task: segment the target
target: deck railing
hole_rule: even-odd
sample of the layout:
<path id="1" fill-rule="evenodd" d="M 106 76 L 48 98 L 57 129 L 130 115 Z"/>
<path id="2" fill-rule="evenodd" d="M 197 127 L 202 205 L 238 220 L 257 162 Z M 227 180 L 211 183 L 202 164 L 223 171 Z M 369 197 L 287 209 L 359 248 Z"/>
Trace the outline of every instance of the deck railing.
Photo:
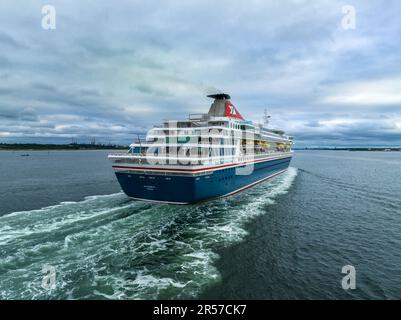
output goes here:
<path id="1" fill-rule="evenodd" d="M 140 164 L 144 165 L 148 164 L 166 166 L 187 166 L 192 167 L 198 165 L 216 165 L 234 163 L 246 163 L 250 161 L 271 157 L 279 157 L 292 155 L 292 151 L 290 152 L 280 152 L 251 155 L 253 154 L 245 155 L 238 155 L 198 157 L 184 157 L 168 155 L 164 156 L 151 156 L 143 154 L 121 153 L 115 153 L 109 154 L 109 158 L 115 163 Z"/>

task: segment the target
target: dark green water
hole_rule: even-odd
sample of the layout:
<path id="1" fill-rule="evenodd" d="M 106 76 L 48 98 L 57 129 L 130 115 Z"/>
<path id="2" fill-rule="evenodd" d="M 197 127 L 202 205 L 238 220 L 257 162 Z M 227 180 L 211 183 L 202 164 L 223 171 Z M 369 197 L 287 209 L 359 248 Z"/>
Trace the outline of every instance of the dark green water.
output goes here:
<path id="1" fill-rule="evenodd" d="M 20 157 L 18 153 L 0 151 L 0 298 L 7 299 L 99 299 L 193 298 L 298 299 L 382 299 L 401 298 L 401 153 L 337 152 L 319 151 L 297 152 L 288 172 L 240 195 L 195 206 L 152 205 L 129 200 L 122 194 L 103 151 L 76 152 L 32 152 L 30 157 Z M 355 266 L 357 273 L 357 290 L 345 291 L 341 288 L 341 268 L 348 264 Z M 43 265 L 52 265 L 56 271 L 56 287 L 51 290 L 42 288 Z"/>

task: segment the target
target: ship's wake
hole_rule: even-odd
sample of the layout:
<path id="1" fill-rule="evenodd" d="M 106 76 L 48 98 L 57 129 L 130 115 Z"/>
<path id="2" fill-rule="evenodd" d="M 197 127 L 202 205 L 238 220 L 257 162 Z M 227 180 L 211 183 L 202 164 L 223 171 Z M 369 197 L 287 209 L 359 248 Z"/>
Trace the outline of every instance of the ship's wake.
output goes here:
<path id="1" fill-rule="evenodd" d="M 129 200 L 123 193 L 89 197 L 79 202 L 63 202 L 58 205 L 36 210 L 14 213 L 0 217 L 0 299 L 19 299 L 151 299 L 194 298 L 204 289 L 219 280 L 220 275 L 213 263 L 218 259 L 217 250 L 242 240 L 248 234 L 244 227 L 246 222 L 265 212 L 264 207 L 273 204 L 278 196 L 288 191 L 297 174 L 297 169 L 289 168 L 287 172 L 261 185 L 236 196 L 192 206 L 175 206 L 150 204 Z M 56 287 L 50 290 L 42 287 L 43 274 L 42 269 L 45 264 L 56 268 Z"/>
<path id="2" fill-rule="evenodd" d="M 302 169 L 298 169 L 300 173 L 309 175 L 313 177 L 326 185 L 327 190 L 337 193 L 341 190 L 343 191 L 342 197 L 355 201 L 362 201 L 364 202 L 368 201 L 380 206 L 383 211 L 387 211 L 388 213 L 392 213 L 400 208 L 401 204 L 401 200 L 394 197 L 392 190 L 386 190 L 383 188 L 377 188 L 371 183 L 364 185 L 360 182 L 356 183 L 351 181 L 346 181 L 340 178 L 334 178 Z"/>

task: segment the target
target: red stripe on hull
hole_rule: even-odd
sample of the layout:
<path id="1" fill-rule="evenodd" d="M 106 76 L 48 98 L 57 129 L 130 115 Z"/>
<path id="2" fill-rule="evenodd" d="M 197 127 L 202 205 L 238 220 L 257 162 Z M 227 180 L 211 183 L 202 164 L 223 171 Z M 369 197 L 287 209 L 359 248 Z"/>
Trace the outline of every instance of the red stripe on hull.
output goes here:
<path id="1" fill-rule="evenodd" d="M 118 166 L 112 166 L 113 168 L 122 169 L 140 170 L 145 171 L 168 171 L 189 172 L 197 172 L 209 170 L 218 169 L 235 166 L 239 166 L 244 165 L 248 163 L 256 163 L 274 160 L 283 159 L 288 158 L 293 156 L 289 156 L 287 157 L 274 157 L 270 158 L 260 159 L 256 161 L 247 161 L 242 163 L 230 164 L 223 165 L 211 167 L 196 169 L 182 169 L 176 168 L 178 169 L 170 168 L 148 168 L 140 167 Z"/>

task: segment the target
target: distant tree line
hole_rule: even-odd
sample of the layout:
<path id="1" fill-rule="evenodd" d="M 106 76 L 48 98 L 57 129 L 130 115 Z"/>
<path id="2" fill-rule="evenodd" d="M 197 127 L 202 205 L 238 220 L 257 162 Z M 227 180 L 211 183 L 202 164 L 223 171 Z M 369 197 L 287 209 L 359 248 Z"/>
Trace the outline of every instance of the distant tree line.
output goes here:
<path id="1" fill-rule="evenodd" d="M 81 144 L 77 143 L 65 144 L 46 144 L 24 143 L 16 143 L 14 144 L 0 143 L 0 150 L 93 150 L 128 149 L 128 146 L 109 144 Z"/>

